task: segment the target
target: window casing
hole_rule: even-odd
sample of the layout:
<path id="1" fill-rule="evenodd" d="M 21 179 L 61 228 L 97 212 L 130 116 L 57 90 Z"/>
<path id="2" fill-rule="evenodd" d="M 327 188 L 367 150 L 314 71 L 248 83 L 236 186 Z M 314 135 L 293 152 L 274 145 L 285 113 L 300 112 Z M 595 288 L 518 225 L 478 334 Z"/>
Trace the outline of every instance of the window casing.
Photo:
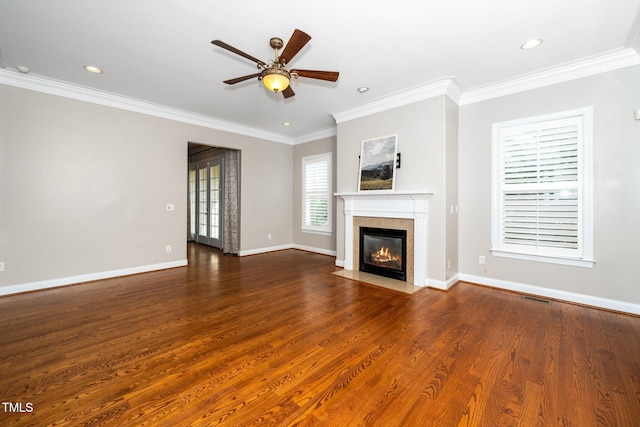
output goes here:
<path id="1" fill-rule="evenodd" d="M 492 254 L 500 256 L 588 267 L 593 266 L 592 167 L 592 107 L 493 124 L 492 229 Z"/>
<path id="2" fill-rule="evenodd" d="M 331 214 L 332 210 L 332 157 L 331 152 L 317 155 L 302 157 L 302 231 L 324 234 L 332 234 Z"/>

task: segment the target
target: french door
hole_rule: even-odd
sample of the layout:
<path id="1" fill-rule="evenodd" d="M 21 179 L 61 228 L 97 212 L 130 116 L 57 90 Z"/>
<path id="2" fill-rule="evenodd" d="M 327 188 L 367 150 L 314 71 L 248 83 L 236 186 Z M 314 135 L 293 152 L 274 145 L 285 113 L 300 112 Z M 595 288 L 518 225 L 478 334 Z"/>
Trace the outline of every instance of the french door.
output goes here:
<path id="1" fill-rule="evenodd" d="M 223 158 L 219 157 L 205 162 L 201 162 L 190 165 L 189 176 L 189 197 L 190 219 L 189 231 L 191 239 L 197 242 L 220 248 L 222 248 L 223 194 Z"/>

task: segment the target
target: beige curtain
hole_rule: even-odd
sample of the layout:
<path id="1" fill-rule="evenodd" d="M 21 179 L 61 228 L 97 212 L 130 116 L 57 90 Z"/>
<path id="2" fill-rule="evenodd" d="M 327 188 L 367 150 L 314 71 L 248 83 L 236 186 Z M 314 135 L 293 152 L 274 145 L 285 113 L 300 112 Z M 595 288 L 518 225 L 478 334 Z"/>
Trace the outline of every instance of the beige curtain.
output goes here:
<path id="1" fill-rule="evenodd" d="M 226 150 L 224 156 L 224 201 L 223 224 L 223 253 L 237 255 L 239 252 L 239 240 L 240 236 L 239 223 L 239 191 L 240 187 L 239 176 L 239 151 L 231 150 Z"/>

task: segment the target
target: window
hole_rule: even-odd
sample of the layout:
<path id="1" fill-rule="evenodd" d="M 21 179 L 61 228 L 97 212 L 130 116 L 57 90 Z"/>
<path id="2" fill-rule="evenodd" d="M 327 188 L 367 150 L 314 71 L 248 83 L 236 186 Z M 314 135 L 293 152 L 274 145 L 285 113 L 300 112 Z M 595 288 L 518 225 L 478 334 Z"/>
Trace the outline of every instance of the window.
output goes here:
<path id="1" fill-rule="evenodd" d="M 542 116 L 493 124 L 493 158 L 492 251 L 493 255 L 589 267 L 593 265 L 592 180 L 591 136 L 592 132 L 592 107 Z"/>
<path id="2" fill-rule="evenodd" d="M 321 155 L 310 156 L 302 158 L 303 189 L 302 200 L 302 227 L 303 231 L 314 232 L 325 234 L 331 234 L 331 206 L 332 197 L 331 168 L 332 158 L 331 153 L 319 154 Z"/>

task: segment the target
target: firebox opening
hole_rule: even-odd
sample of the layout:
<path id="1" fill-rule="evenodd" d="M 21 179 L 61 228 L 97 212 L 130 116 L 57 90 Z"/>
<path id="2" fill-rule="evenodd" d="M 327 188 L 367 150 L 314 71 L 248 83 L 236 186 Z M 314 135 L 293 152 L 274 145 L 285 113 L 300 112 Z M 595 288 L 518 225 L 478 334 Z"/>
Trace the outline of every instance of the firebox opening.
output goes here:
<path id="1" fill-rule="evenodd" d="M 383 229 L 379 228 L 360 227 L 360 242 L 359 257 L 360 261 L 359 270 L 361 271 L 392 278 L 399 280 L 406 281 L 406 230 Z"/>

